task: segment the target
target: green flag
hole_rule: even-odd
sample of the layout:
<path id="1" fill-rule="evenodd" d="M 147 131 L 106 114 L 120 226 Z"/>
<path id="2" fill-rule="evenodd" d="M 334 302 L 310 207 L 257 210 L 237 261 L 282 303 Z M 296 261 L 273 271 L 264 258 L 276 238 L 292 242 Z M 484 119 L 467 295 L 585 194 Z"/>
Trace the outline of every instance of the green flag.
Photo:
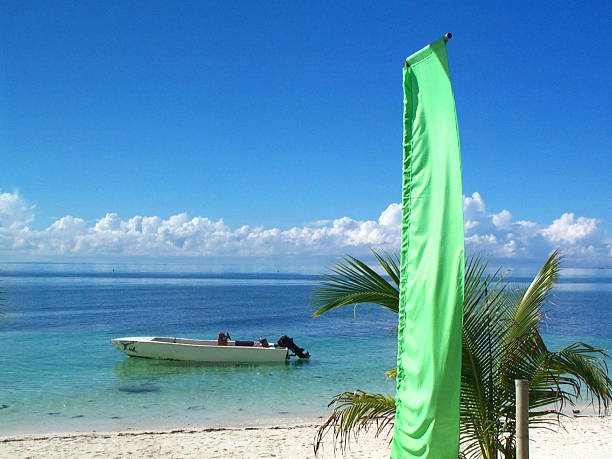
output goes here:
<path id="1" fill-rule="evenodd" d="M 398 338 L 396 415 L 391 458 L 457 458 L 459 447 L 459 416 L 464 268 L 464 239 L 460 155 L 455 108 L 447 61 L 446 39 L 442 38 L 407 58 L 403 81 L 404 91 L 403 181 L 400 296 Z"/>

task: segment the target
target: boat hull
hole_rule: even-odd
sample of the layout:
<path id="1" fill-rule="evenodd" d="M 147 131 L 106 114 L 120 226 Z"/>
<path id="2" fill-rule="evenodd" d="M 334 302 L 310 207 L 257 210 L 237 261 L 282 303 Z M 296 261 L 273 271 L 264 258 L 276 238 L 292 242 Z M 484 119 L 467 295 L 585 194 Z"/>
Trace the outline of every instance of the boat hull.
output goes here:
<path id="1" fill-rule="evenodd" d="M 250 346 L 236 346 L 234 341 L 230 341 L 226 346 L 219 346 L 216 341 L 193 340 L 177 338 L 140 337 L 126 337 L 111 340 L 112 345 L 122 352 L 130 356 L 154 359 L 222 363 L 247 363 L 284 362 L 289 357 L 287 348 Z"/>

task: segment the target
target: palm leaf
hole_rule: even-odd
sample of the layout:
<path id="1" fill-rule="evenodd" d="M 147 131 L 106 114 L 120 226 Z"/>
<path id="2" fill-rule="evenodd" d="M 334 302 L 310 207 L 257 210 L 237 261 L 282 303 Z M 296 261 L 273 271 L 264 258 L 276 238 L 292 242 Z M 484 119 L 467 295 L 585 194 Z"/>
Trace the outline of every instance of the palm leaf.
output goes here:
<path id="1" fill-rule="evenodd" d="M 328 406 L 333 406 L 333 412 L 327 420 L 319 429 L 315 438 L 314 451 L 316 455 L 327 432 L 331 430 L 334 432 L 334 448 L 339 441 L 341 449 L 345 450 L 352 437 L 357 440 L 359 433 L 364 432 L 375 424 L 377 437 L 386 430 L 390 432 L 392 428 L 396 410 L 395 400 L 390 396 L 379 394 L 372 394 L 359 390 L 355 392 L 345 392 L 334 397 Z"/>
<path id="2" fill-rule="evenodd" d="M 608 376 L 605 351 L 579 342 L 556 352 L 549 351 L 539 333 L 539 328 L 554 285 L 558 278 L 562 256 L 555 250 L 526 289 L 513 288 L 506 283 L 500 269 L 489 274 L 487 262 L 477 255 L 468 257 L 465 265 L 460 420 L 462 457 L 497 458 L 499 453 L 513 458 L 515 443 L 515 379 L 527 379 L 530 383 L 530 426 L 545 427 L 558 421 L 564 404 L 573 404 L 576 397 L 587 397 L 606 413 L 612 399 L 612 381 Z M 318 308 L 315 316 L 338 307 L 361 303 L 375 303 L 397 313 L 399 302 L 399 257 L 373 252 L 378 263 L 390 278 L 393 285 L 362 262 L 352 257 L 347 257 L 332 269 L 315 290 L 313 297 Z M 332 430 L 343 449 L 351 438 L 372 424 L 377 425 L 377 434 L 392 425 L 395 403 L 391 397 L 359 391 L 340 394 L 332 400 L 333 413 L 317 434 L 315 449 L 319 446 L 325 432 Z M 392 369 L 386 375 L 394 377 L 397 369 Z"/>
<path id="3" fill-rule="evenodd" d="M 380 305 L 396 313 L 398 312 L 399 294 L 399 269 L 397 257 L 389 255 L 384 251 L 382 255 L 372 250 L 378 262 L 397 287 L 392 284 L 366 264 L 350 256 L 344 257 L 342 261 L 330 268 L 331 274 L 323 275 L 323 280 L 319 282 L 312 295 L 312 303 L 318 308 L 312 315 L 318 316 L 326 312 L 339 307 L 364 303 L 372 303 Z"/>

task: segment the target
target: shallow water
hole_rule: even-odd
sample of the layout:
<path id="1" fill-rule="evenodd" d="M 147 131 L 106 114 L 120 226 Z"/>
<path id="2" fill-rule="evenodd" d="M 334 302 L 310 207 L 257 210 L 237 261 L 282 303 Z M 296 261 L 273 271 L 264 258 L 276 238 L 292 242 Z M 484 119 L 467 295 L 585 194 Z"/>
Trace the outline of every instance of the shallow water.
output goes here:
<path id="1" fill-rule="evenodd" d="M 32 276 L 7 272 L 2 285 L 9 310 L 0 335 L 0 405 L 9 405 L 0 411 L 0 433 L 104 429 L 118 429 L 191 423 L 232 423 L 260 419 L 293 419 L 322 413 L 332 395 L 359 387 L 372 391 L 393 392 L 394 383 L 383 376 L 395 363 L 395 315 L 373 307 L 362 307 L 354 321 L 352 310 L 339 311 L 314 319 L 308 304 L 313 281 L 301 279 L 231 278 L 200 279 L 121 276 Z M 219 331 L 229 331 L 234 339 L 255 339 L 261 336 L 273 341 L 285 333 L 312 353 L 311 361 L 293 361 L 289 364 L 216 366 L 130 358 L 119 352 L 109 342 L 110 338 L 124 336 L 175 336 L 214 339 Z"/>
<path id="2" fill-rule="evenodd" d="M 187 424 L 234 424 L 291 420 L 322 415 L 332 395 L 358 388 L 373 392 L 395 393 L 395 382 L 384 377 L 384 372 L 395 365 L 397 316 L 376 306 L 359 306 L 354 317 L 352 307 L 313 318 L 309 302 L 314 276 L 250 274 L 153 273 L 140 271 L 112 272 L 108 266 L 84 266 L 12 265 L 3 267 L 1 287 L 8 309 L 0 334 L 0 434 L 183 426 Z M 296 343 L 312 353 L 311 360 L 269 365 L 210 365 L 129 358 L 110 345 L 109 339 L 122 336 L 173 336 L 214 339 L 219 331 L 229 331 L 234 339 L 252 340 L 261 336 L 275 342 L 283 333 L 293 337 Z M 578 338 L 599 346 L 612 347 L 612 291 L 608 282 L 582 280 L 561 284 L 555 295 L 556 308 L 551 310 L 545 337 L 556 348 Z"/>

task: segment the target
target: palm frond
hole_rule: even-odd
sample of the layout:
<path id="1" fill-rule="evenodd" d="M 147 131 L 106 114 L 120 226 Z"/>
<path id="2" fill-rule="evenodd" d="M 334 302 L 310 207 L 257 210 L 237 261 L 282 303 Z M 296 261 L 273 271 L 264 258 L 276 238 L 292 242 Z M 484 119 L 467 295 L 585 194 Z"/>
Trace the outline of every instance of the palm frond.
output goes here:
<path id="1" fill-rule="evenodd" d="M 317 453 L 327 432 L 331 430 L 334 435 L 334 448 L 339 441 L 341 449 L 345 450 L 351 438 L 357 439 L 359 434 L 366 431 L 375 425 L 377 437 L 386 430 L 390 433 L 392 429 L 396 410 L 395 400 L 389 395 L 373 394 L 359 390 L 354 392 L 345 392 L 334 397 L 328 406 L 333 406 L 333 412 L 327 420 L 319 429 L 315 437 L 314 452 Z"/>
<path id="2" fill-rule="evenodd" d="M 394 283 L 399 290 L 400 280 L 400 262 L 399 255 L 395 254 L 390 254 L 383 250 L 382 255 L 374 250 L 371 251 L 379 263 Z"/>
<path id="3" fill-rule="evenodd" d="M 547 371 L 561 382 L 573 389 L 573 398 L 590 398 L 593 402 L 597 402 L 599 412 L 607 412 L 612 398 L 612 380 L 608 375 L 608 368 L 605 359 L 609 357 L 604 349 L 597 348 L 581 342 L 576 342 L 559 351 L 550 353 L 550 357 L 547 362 Z M 584 392 L 580 391 L 584 387 Z"/>
<path id="4" fill-rule="evenodd" d="M 560 265 L 562 258 L 558 251 L 554 251 L 540 270 L 524 293 L 519 297 L 518 293 L 515 289 L 511 297 L 512 307 L 508 309 L 509 315 L 508 319 L 511 320 L 506 338 L 507 343 L 520 339 L 527 334 L 537 331 L 537 327 L 542 317 L 543 313 L 542 307 L 546 302 L 555 283 L 559 277 Z"/>
<path id="5" fill-rule="evenodd" d="M 477 456 L 488 457 L 499 448 L 499 434 L 503 427 L 503 422 L 495 413 L 497 378 L 496 357 L 502 352 L 503 340 L 503 328 L 498 324 L 508 306 L 506 300 L 506 287 L 499 269 L 491 274 L 486 274 L 487 264 L 480 256 L 470 256 L 466 262 L 466 274 L 464 292 L 464 310 L 462 344 L 461 407 L 462 450 L 467 458 Z"/>
<path id="6" fill-rule="evenodd" d="M 555 250 L 526 289 L 518 289 L 506 283 L 500 269 L 490 274 L 486 261 L 479 255 L 467 257 L 465 269 L 460 412 L 461 445 L 462 457 L 496 458 L 499 453 L 513 458 L 515 441 L 515 379 L 529 380 L 530 426 L 546 428 L 558 422 L 565 404 L 573 404 L 576 397 L 585 397 L 597 404 L 600 411 L 607 412 L 612 400 L 612 384 L 605 361 L 607 355 L 604 350 L 578 342 L 556 352 L 549 351 L 539 333 L 539 328 L 554 285 L 558 278 L 562 256 Z M 376 303 L 394 312 L 398 312 L 400 271 L 398 257 L 374 252 L 375 257 L 395 286 L 360 261 L 349 256 L 332 268 L 332 274 L 325 276 L 314 295 L 320 307 L 315 316 L 337 307 L 367 302 Z M 378 427 L 377 434 L 392 424 L 396 404 L 391 397 L 358 391 L 354 393 L 346 392 L 335 397 L 330 406 L 334 405 L 333 413 L 319 431 L 315 451 L 327 430 L 332 430 L 343 449 L 351 438 L 374 423 Z M 386 374 L 392 378 L 397 373 L 394 368 Z"/>
<path id="7" fill-rule="evenodd" d="M 312 315 L 318 316 L 330 310 L 343 306 L 354 305 L 362 303 L 371 303 L 380 305 L 396 313 L 398 312 L 399 294 L 399 269 L 397 257 L 392 256 L 383 251 L 382 255 L 373 250 L 374 255 L 379 263 L 397 287 L 392 284 L 362 261 L 350 256 L 344 257 L 343 260 L 330 268 L 331 274 L 326 274 L 312 293 L 312 303 L 318 308 Z"/>

